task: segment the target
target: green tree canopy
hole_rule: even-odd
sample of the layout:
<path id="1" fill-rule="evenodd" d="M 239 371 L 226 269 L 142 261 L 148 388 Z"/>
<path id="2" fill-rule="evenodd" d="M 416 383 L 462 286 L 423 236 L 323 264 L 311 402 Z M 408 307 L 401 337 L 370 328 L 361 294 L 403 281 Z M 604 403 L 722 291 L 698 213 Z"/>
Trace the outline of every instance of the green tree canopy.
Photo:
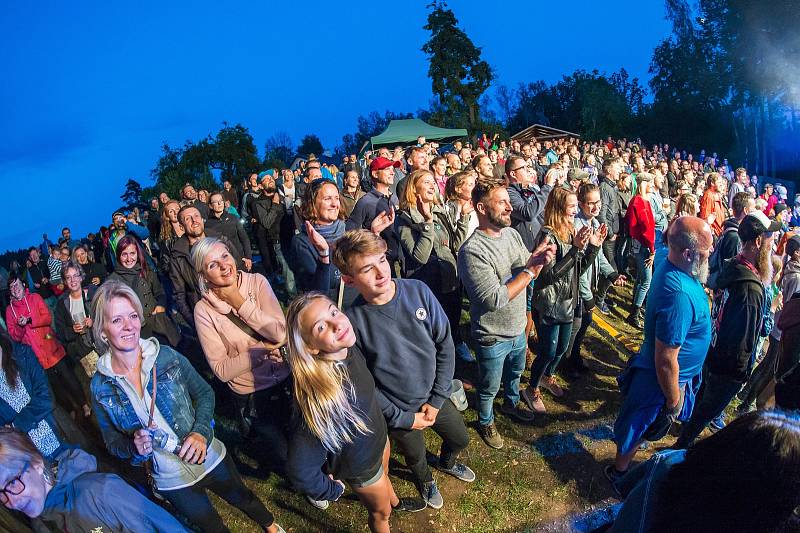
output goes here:
<path id="1" fill-rule="evenodd" d="M 437 98 L 440 109 L 432 113 L 432 119 L 439 125 L 451 127 L 466 127 L 474 131 L 478 128 L 480 118 L 479 99 L 494 79 L 494 74 L 489 64 L 481 58 L 481 51 L 458 25 L 457 19 L 444 0 L 436 0 L 427 7 L 432 8 L 424 28 L 431 36 L 421 49 L 428 57 L 429 63 L 428 75 L 431 79 L 433 95 Z"/>

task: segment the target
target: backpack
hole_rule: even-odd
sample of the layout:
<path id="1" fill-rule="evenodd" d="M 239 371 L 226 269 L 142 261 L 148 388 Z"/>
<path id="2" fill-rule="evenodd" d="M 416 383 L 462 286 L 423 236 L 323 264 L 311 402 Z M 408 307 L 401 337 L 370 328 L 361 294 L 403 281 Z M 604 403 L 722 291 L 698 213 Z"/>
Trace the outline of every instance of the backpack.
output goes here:
<path id="1" fill-rule="evenodd" d="M 713 290 L 718 290 L 717 282 L 719 274 L 721 273 L 724 261 L 721 251 L 721 243 L 728 235 L 730 233 L 736 232 L 738 235 L 738 227 L 727 227 L 717 241 L 717 245 L 709 258 L 709 275 L 706 284 L 707 287 Z"/>

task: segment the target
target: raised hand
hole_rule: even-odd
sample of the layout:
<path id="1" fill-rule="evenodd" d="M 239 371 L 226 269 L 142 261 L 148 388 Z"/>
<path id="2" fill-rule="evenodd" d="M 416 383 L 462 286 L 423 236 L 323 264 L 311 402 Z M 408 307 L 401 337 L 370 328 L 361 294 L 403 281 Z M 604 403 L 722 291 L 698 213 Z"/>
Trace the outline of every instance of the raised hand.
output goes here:
<path id="1" fill-rule="evenodd" d="M 556 245 L 550 242 L 549 237 L 545 236 L 541 243 L 533 250 L 526 264 L 526 268 L 532 271 L 535 276 L 537 277 L 543 266 L 551 262 L 555 258 L 556 250 Z"/>
<path id="2" fill-rule="evenodd" d="M 592 234 L 592 230 L 590 226 L 584 226 L 578 230 L 573 237 L 573 242 L 572 244 L 580 249 L 584 249 L 589 242 Z"/>
<path id="3" fill-rule="evenodd" d="M 329 244 L 313 226 L 309 221 L 305 221 L 305 228 L 311 243 L 320 255 L 326 255 L 329 250 Z"/>
<path id="4" fill-rule="evenodd" d="M 394 223 L 395 219 L 395 215 L 394 208 L 390 205 L 388 212 L 384 211 L 377 216 L 375 218 L 372 222 L 371 227 L 371 231 L 376 234 L 380 234 L 384 230 L 389 227 Z"/>
<path id="5" fill-rule="evenodd" d="M 606 224 L 602 224 L 596 229 L 598 230 L 593 231 L 590 237 L 589 242 L 593 245 L 598 247 L 602 246 L 603 243 L 607 237 L 608 233 L 608 229 Z"/>
<path id="6" fill-rule="evenodd" d="M 416 196 L 416 203 L 417 209 L 423 217 L 426 222 L 433 222 L 433 217 L 430 205 L 422 200 L 420 195 L 418 193 Z"/>

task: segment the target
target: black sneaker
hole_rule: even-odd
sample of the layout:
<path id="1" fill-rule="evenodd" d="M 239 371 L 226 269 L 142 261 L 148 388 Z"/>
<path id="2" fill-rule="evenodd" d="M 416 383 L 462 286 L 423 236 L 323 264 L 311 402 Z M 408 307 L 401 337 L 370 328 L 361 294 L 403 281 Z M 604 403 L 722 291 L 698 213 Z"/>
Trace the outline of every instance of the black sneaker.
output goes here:
<path id="1" fill-rule="evenodd" d="M 605 476 L 609 481 L 611 485 L 613 491 L 620 499 L 622 495 L 616 485 L 617 482 L 624 476 L 626 472 L 619 472 L 613 465 L 609 465 L 604 468 L 604 472 Z"/>
<path id="2" fill-rule="evenodd" d="M 421 498 L 407 497 L 399 498 L 399 502 L 396 506 L 392 506 L 393 511 L 416 513 L 425 509 L 427 505 Z"/>
<path id="3" fill-rule="evenodd" d="M 503 403 L 500 408 L 500 412 L 519 423 L 528 424 L 533 422 L 535 417 L 534 412 L 528 409 L 524 402 L 520 401 L 515 405 L 511 405 L 507 402 Z"/>

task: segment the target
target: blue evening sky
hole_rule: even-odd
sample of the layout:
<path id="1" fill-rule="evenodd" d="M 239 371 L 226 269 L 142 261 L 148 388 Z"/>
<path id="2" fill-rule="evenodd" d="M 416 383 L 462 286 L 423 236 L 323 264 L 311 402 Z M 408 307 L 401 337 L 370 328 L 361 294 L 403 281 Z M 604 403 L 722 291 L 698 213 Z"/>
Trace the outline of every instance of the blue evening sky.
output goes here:
<path id="1" fill-rule="evenodd" d="M 41 2 L 6 2 L 0 20 L 0 51 L 4 71 L 0 88 L 0 179 L 7 206 L 0 218 L 0 251 L 36 244 L 44 231 L 55 240 L 65 224 L 79 237 L 107 223 L 128 177 L 150 186 L 150 174 L 164 142 L 174 146 L 217 132 L 223 122 L 244 124 L 251 132 L 262 155 L 264 142 L 274 131 L 286 131 L 296 144 L 305 133 L 317 133 L 327 149 L 339 144 L 342 135 L 355 130 L 357 116 L 374 111 L 414 112 L 427 106 L 431 96 L 426 57 L 419 49 L 427 39 L 425 2 L 234 2 L 68 2 L 45 0 Z M 553 82 L 578 68 L 611 72 L 623 67 L 646 83 L 653 49 L 670 31 L 661 0 L 601 2 L 576 0 L 568 3 L 532 1 L 480 2 L 451 0 L 450 4 L 464 29 L 496 71 L 496 85 L 542 80 Z"/>

